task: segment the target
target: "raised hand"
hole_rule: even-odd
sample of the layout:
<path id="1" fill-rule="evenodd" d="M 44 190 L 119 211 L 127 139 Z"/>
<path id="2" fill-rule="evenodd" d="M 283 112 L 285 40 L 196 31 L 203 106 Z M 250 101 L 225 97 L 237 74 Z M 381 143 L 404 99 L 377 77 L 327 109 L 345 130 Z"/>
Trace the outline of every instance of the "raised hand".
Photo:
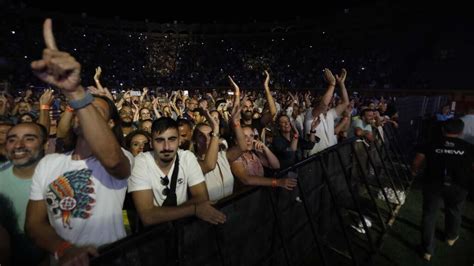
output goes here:
<path id="1" fill-rule="evenodd" d="M 219 131 L 219 121 L 215 119 L 215 118 L 210 115 L 209 110 L 205 109 L 207 110 L 204 110 L 204 114 L 209 124 L 213 131 L 218 133 Z"/>
<path id="2" fill-rule="evenodd" d="M 95 71 L 94 79 L 97 83 L 100 79 L 100 78 L 102 71 L 100 66 L 96 68 Z"/>
<path id="3" fill-rule="evenodd" d="M 270 76 L 269 72 L 266 70 L 264 72 L 266 76 L 264 83 L 264 85 L 265 89 L 269 88 Z"/>
<path id="4" fill-rule="evenodd" d="M 336 80 L 339 85 L 343 85 L 345 82 L 347 74 L 347 72 L 345 68 L 342 68 L 341 73 L 340 75 L 335 74 L 337 75 L 335 76 Z"/>
<path id="5" fill-rule="evenodd" d="M 240 89 L 239 87 L 229 75 L 228 77 L 229 81 L 231 85 L 234 89 L 234 96 L 236 97 L 240 97 Z"/>
<path id="6" fill-rule="evenodd" d="M 59 88 L 65 93 L 71 93 L 76 91 L 80 86 L 81 78 L 80 80 L 81 66 L 69 53 L 63 52 L 58 50 L 52 30 L 52 24 L 51 19 L 46 19 L 43 25 L 43 34 L 46 47 L 43 51 L 42 59 L 32 62 L 31 66 L 36 76 L 43 81 Z"/>
<path id="7" fill-rule="evenodd" d="M 329 69 L 325 68 L 324 71 L 323 75 L 326 82 L 330 85 L 335 86 L 336 82 L 336 80 L 332 73 Z"/>
<path id="8" fill-rule="evenodd" d="M 51 88 L 47 89 L 46 89 L 39 99 L 40 105 L 46 105 L 50 106 L 52 103 L 54 99 L 53 92 Z"/>

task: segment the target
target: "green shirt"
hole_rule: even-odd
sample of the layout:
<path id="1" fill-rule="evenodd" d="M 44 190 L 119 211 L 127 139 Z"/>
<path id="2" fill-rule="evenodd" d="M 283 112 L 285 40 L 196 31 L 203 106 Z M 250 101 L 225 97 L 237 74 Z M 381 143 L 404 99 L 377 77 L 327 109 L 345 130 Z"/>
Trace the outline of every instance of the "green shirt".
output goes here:
<path id="1" fill-rule="evenodd" d="M 13 164 L 7 168 L 1 171 L 0 172 L 0 194 L 2 194 L 11 200 L 12 203 L 18 218 L 18 224 L 19 228 L 23 233 L 24 228 L 26 212 L 26 208 L 29 200 L 30 189 L 32 182 L 32 178 L 23 179 L 16 177 L 13 173 Z"/>

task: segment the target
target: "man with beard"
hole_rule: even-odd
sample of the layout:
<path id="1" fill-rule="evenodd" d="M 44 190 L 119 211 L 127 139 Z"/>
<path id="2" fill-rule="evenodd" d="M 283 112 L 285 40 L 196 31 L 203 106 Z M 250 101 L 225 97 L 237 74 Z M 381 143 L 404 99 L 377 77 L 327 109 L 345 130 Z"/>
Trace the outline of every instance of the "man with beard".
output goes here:
<path id="1" fill-rule="evenodd" d="M 198 102 L 196 99 L 192 98 L 190 98 L 188 102 L 187 100 L 186 107 L 186 111 L 183 115 L 183 118 L 190 121 L 195 122 L 194 119 L 194 112 L 195 110 L 198 106 Z"/>
<path id="2" fill-rule="evenodd" d="M 374 140 L 374 136 L 373 132 L 374 128 L 371 126 L 375 125 L 375 117 L 374 110 L 366 108 L 362 110 L 360 115 L 360 119 L 356 119 L 353 121 L 352 128 L 352 136 L 355 136 L 366 139 L 368 142 L 372 142 Z"/>
<path id="3" fill-rule="evenodd" d="M 179 148 L 185 150 L 189 150 L 191 145 L 192 138 L 194 125 L 193 124 L 190 120 L 182 119 L 178 119 L 178 127 L 180 139 L 179 137 Z"/>
<path id="4" fill-rule="evenodd" d="M 271 93 L 269 85 L 270 81 L 270 75 L 267 70 L 265 73 L 266 77 L 264 83 L 265 93 L 267 101 L 262 116 L 258 118 L 253 118 L 254 114 L 254 105 L 252 100 L 245 98 L 242 100 L 241 122 L 240 122 L 242 126 L 250 126 L 254 131 L 254 136 L 260 136 L 263 129 L 267 124 L 272 123 L 274 118 L 276 117 L 277 111 L 276 107 L 275 102 Z M 240 88 L 238 86 L 232 79 L 229 75 L 230 81 L 235 90 L 240 92 Z M 238 93 L 233 97 L 240 97 L 240 93 Z"/>
<path id="5" fill-rule="evenodd" d="M 124 105 L 120 111 L 119 113 L 121 122 L 122 129 L 124 137 L 136 129 L 133 124 L 133 111 L 131 107 L 127 105 Z"/>
<path id="6" fill-rule="evenodd" d="M 0 170 L 0 194 L 10 201 L 10 204 L 2 204 L 0 207 L 0 213 L 4 214 L 9 213 L 6 209 L 8 205 L 12 205 L 13 212 L 9 212 L 16 216 L 16 224 L 8 226 L 4 221 L 0 221 L 0 228 L 5 228 L 8 233 L 10 241 L 0 240 L 0 242 L 9 242 L 11 247 L 11 259 L 12 265 L 23 265 L 38 264 L 45 256 L 26 236 L 24 232 L 25 217 L 29 194 L 32 181 L 32 177 L 37 164 L 44 155 L 44 148 L 47 141 L 47 132 L 44 126 L 34 123 L 22 123 L 13 127 L 8 131 L 6 141 L 6 151 L 10 164 Z"/>
<path id="7" fill-rule="evenodd" d="M 114 104 L 107 97 L 94 97 L 80 84 L 81 66 L 70 54 L 58 50 L 52 31 L 52 22 L 49 18 L 43 24 L 43 34 L 46 46 L 41 59 L 31 63 L 31 67 L 38 78 L 58 88 L 69 100 L 69 104 L 75 114 L 73 129 L 77 136 L 74 151 L 64 154 L 51 154 L 44 157 L 37 166 L 33 178 L 26 216 L 25 230 L 30 238 L 40 247 L 54 255 L 57 264 L 82 265 L 89 263 L 89 255 L 98 256 L 97 247 L 114 242 L 126 236 L 122 215 L 122 209 L 126 191 L 127 183 L 133 161 L 133 156 L 121 148 L 117 139 L 123 133 L 111 131 L 111 127 L 119 123 L 119 118 Z"/>
<path id="8" fill-rule="evenodd" d="M 225 215 L 214 208 L 209 200 L 205 180 L 199 164 L 195 156 L 192 152 L 178 149 L 179 140 L 178 123 L 171 118 L 163 117 L 154 122 L 152 128 L 152 141 L 154 150 L 139 154 L 135 159 L 135 163 L 129 183 L 129 190 L 132 194 L 135 206 L 142 221 L 145 226 L 167 222 L 194 215 L 203 220 L 213 224 L 224 223 L 226 219 Z M 188 201 L 188 187 L 191 197 Z"/>

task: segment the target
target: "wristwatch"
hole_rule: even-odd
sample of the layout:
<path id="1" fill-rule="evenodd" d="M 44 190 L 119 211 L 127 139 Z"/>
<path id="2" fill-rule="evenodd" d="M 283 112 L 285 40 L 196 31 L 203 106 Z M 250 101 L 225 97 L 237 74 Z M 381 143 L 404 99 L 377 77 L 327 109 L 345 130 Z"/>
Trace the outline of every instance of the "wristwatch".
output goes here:
<path id="1" fill-rule="evenodd" d="M 85 107 L 93 102 L 94 98 L 92 94 L 88 92 L 86 92 L 84 97 L 82 99 L 76 100 L 71 100 L 68 102 L 70 107 L 74 109 L 75 110 L 77 110 Z"/>

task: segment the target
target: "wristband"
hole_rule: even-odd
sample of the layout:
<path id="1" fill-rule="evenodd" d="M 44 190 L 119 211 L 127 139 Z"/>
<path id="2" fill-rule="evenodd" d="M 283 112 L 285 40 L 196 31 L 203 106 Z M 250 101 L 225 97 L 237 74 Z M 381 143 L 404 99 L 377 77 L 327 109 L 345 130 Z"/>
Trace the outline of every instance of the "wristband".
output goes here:
<path id="1" fill-rule="evenodd" d="M 66 107 L 65 111 L 68 112 L 72 112 L 70 113 L 74 112 L 74 109 L 69 106 L 66 106 Z"/>
<path id="2" fill-rule="evenodd" d="M 63 256 L 65 252 L 68 248 L 72 247 L 72 244 L 70 242 L 66 241 L 62 241 L 59 246 L 55 249 L 54 256 L 56 260 L 58 260 Z"/>
<path id="3" fill-rule="evenodd" d="M 75 110 L 77 110 L 85 107 L 93 102 L 94 98 L 92 94 L 88 92 L 86 92 L 84 98 L 77 100 L 70 100 L 69 102 L 69 106 Z"/>
<path id="4" fill-rule="evenodd" d="M 40 110 L 49 110 L 50 108 L 50 106 L 46 104 L 42 104 L 44 105 L 40 105 Z"/>
<path id="5" fill-rule="evenodd" d="M 274 188 L 277 187 L 277 182 L 276 178 L 273 178 L 272 181 L 271 185 L 273 189 Z"/>

